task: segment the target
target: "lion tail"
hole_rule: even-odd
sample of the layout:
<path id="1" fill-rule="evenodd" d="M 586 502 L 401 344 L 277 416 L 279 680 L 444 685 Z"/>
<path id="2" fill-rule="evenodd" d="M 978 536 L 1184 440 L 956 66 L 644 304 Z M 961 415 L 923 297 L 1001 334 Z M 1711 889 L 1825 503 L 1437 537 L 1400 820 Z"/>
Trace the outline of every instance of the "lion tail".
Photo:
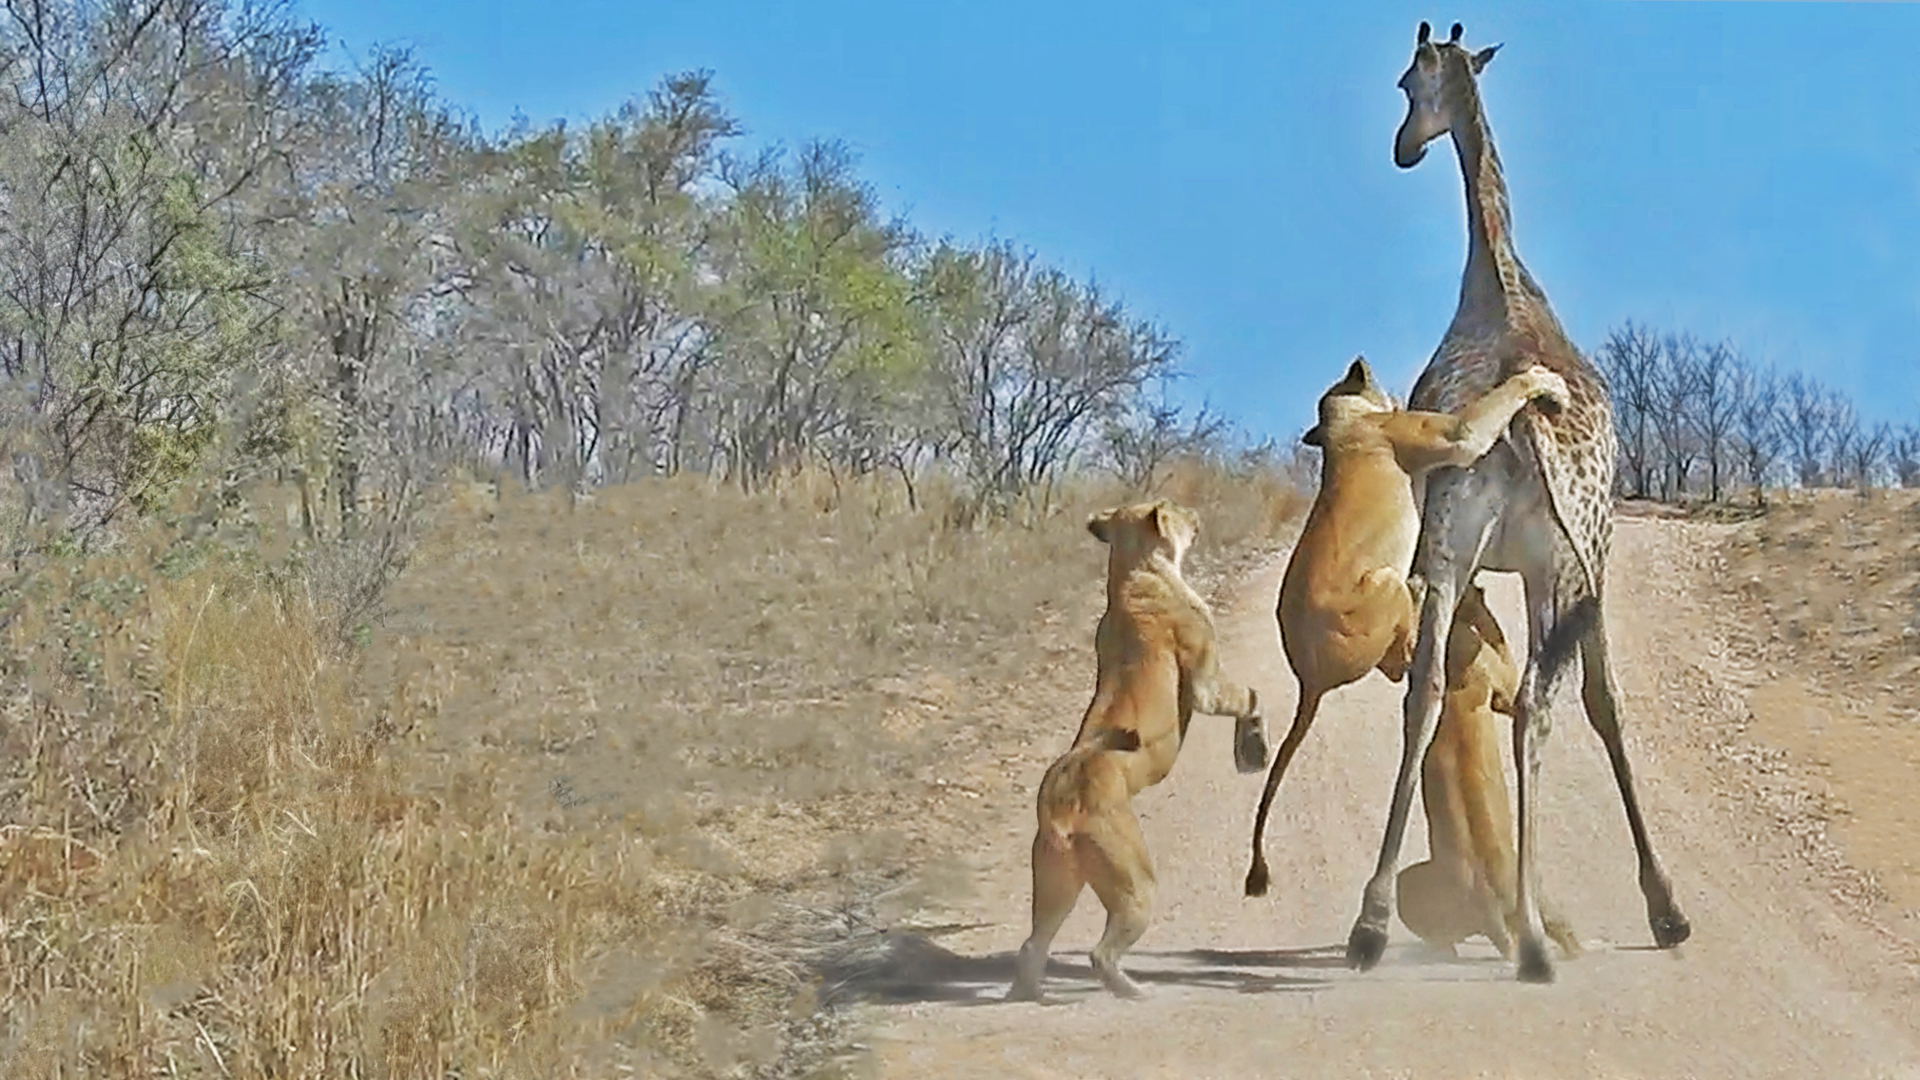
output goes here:
<path id="1" fill-rule="evenodd" d="M 1104 751 L 1130 752 L 1140 749 L 1141 743 L 1138 731 L 1130 728 L 1106 728 L 1095 733 L 1079 747 L 1090 753 Z"/>
<path id="2" fill-rule="evenodd" d="M 1043 831 L 1050 829 L 1063 836 L 1077 828 L 1082 815 L 1116 797 L 1125 798 L 1124 772 L 1117 759 L 1108 755 L 1139 750 L 1141 743 L 1138 732 L 1125 729 L 1103 729 L 1089 734 L 1054 762 L 1043 777 L 1037 796 L 1038 810 Z"/>

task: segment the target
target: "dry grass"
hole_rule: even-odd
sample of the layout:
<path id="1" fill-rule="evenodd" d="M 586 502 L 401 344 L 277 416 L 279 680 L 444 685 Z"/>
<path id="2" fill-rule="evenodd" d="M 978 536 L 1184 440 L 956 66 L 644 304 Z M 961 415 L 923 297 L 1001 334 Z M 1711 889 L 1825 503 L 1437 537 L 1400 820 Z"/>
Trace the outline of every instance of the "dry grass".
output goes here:
<path id="1" fill-rule="evenodd" d="M 347 653 L 305 588 L 262 572 L 244 551 L 173 571 L 140 545 L 41 575 L 7 627 L 13 685 L 0 726 L 0 1076 L 389 1076 L 788 1075 L 820 1059 L 825 1028 L 807 965 L 874 918 L 898 918 L 939 890 L 937 841 L 913 829 L 911 808 L 940 796 L 940 753 L 980 702 L 1005 699 L 1030 667 L 1044 627 L 1098 595 L 1101 553 L 1080 522 L 1121 493 L 1089 485 L 1038 522 L 954 530 L 936 508 L 909 513 L 893 490 L 803 478 L 776 494 L 751 498 L 688 479 L 609 489 L 590 501 L 465 487 L 441 501 L 423 549 L 389 596 L 395 615 L 362 653 Z M 1207 515 L 1199 568 L 1278 534 L 1303 500 L 1277 473 L 1177 468 L 1165 488 Z"/>
<path id="2" fill-rule="evenodd" d="M 1764 772 L 1802 777 L 1806 791 L 1799 801 L 1837 841 L 1835 856 L 1860 880 L 1859 901 L 1910 942 L 1920 942 L 1920 863 L 1914 859 L 1913 835 L 1920 826 L 1920 804 L 1912 798 L 1914 770 L 1920 769 L 1920 716 L 1913 688 L 1920 685 L 1920 552 L 1913 539 L 1920 527 L 1920 491 L 1796 493 L 1759 519 L 1731 529 L 1722 549 L 1725 571 L 1720 584 L 1731 654 L 1743 660 L 1749 732 L 1773 762 Z"/>
<path id="3" fill-rule="evenodd" d="M 1737 586 L 1764 611 L 1775 642 L 1793 651 L 1797 673 L 1835 694 L 1896 710 L 1913 708 L 1913 688 L 1920 685 L 1920 549 L 1913 541 L 1920 532 L 1920 492 L 1896 490 L 1859 494 L 1834 491 L 1802 493 L 1775 506 L 1764 516 L 1743 526 L 1730 542 L 1730 568 Z"/>

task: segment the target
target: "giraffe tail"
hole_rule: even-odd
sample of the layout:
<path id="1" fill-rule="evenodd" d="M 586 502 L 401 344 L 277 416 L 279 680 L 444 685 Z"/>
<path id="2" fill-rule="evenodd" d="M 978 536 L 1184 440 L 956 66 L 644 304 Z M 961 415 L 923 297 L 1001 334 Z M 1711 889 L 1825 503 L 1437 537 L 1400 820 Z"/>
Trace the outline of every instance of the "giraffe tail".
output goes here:
<path id="1" fill-rule="evenodd" d="M 1545 636 L 1535 660 L 1542 695 L 1550 695 L 1559 676 L 1572 656 L 1575 648 L 1600 617 L 1599 599 L 1590 594 L 1584 596 L 1565 612 Z"/>
<path id="2" fill-rule="evenodd" d="M 1595 565 L 1596 553 L 1588 549 L 1570 526 L 1561 504 L 1563 488 L 1561 459 L 1553 435 L 1536 420 L 1521 413 L 1528 421 L 1525 426 L 1529 449 L 1545 486 L 1550 513 L 1580 563 L 1588 596 L 1598 596 L 1601 590 L 1600 568 Z"/>

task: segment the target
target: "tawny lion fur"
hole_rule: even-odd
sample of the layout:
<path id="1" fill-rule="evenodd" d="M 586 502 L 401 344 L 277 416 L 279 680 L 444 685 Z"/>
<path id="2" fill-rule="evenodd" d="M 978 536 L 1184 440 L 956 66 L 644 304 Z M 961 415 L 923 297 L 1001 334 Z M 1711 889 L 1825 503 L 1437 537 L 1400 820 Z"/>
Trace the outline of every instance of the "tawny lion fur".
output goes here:
<path id="1" fill-rule="evenodd" d="M 1142 997 L 1141 988 L 1121 970 L 1120 959 L 1148 926 L 1155 895 L 1155 878 L 1145 841 L 1130 801 L 1138 792 L 1163 780 L 1173 767 L 1193 713 L 1235 717 L 1240 735 L 1259 728 L 1258 699 L 1253 689 L 1225 680 L 1219 672 L 1214 625 L 1208 606 L 1182 577 L 1182 562 L 1199 529 L 1195 513 L 1165 499 L 1107 509 L 1089 518 L 1088 531 L 1108 545 L 1107 606 L 1096 631 L 1097 685 L 1071 748 L 1046 770 L 1036 795 L 1037 828 L 1032 851 L 1033 883 L 1032 933 L 1021 948 L 1010 998 L 1038 1000 L 1051 942 L 1087 885 L 1108 911 L 1105 932 L 1090 954 L 1095 972 L 1110 992 L 1123 997 Z"/>
<path id="2" fill-rule="evenodd" d="M 1449 632 L 1445 662 L 1446 684 L 1438 727 L 1422 765 L 1422 799 L 1428 826 L 1430 858 L 1401 870 L 1397 880 L 1398 909 L 1402 921 L 1427 944 L 1448 950 L 1473 936 L 1482 934 L 1509 960 L 1520 929 L 1512 820 L 1499 731 L 1502 719 L 1509 728 L 1520 677 L 1502 630 L 1487 605 L 1482 587 L 1472 583 L 1462 594 Z M 1579 940 L 1557 909 L 1542 897 L 1540 904 L 1545 932 L 1569 958 L 1581 953 Z"/>
<path id="3" fill-rule="evenodd" d="M 1412 662 L 1419 602 L 1408 575 L 1420 526 L 1414 488 L 1433 468 L 1468 466 L 1485 454 L 1530 400 L 1552 410 L 1565 404 L 1566 386 L 1557 374 L 1537 366 L 1509 378 L 1458 415 L 1402 410 L 1379 386 L 1364 358 L 1356 358 L 1343 377 L 1320 398 L 1317 423 L 1302 440 L 1323 450 L 1319 490 L 1284 574 L 1276 611 L 1283 648 L 1300 688 L 1295 718 L 1272 763 L 1255 820 L 1252 862 L 1244 885 L 1247 896 L 1265 895 L 1270 878 L 1263 850 L 1264 829 L 1278 785 L 1314 721 L 1322 697 L 1376 669 L 1398 683 Z M 1461 826 L 1470 852 L 1501 844 L 1510 854 L 1513 841 L 1506 831 L 1493 834 L 1470 820 Z M 1462 774 L 1455 778 L 1458 789 L 1486 780 Z"/>

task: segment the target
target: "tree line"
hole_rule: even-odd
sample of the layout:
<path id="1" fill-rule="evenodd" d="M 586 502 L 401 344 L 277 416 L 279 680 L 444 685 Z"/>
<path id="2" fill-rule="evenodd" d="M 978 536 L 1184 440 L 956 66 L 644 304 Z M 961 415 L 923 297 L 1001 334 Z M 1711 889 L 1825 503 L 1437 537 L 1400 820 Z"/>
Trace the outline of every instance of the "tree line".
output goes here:
<path id="1" fill-rule="evenodd" d="M 1078 280 L 1005 238 L 969 243 L 927 237 L 882 209 L 846 146 L 825 140 L 744 152 L 741 127 L 703 70 L 670 75 L 632 102 L 586 125 L 520 123 L 490 136 L 437 95 L 427 71 L 406 49 L 379 49 L 350 72 L 322 70 L 323 31 L 278 0 L 61 0 L 5 6 L 0 31 L 0 431 L 18 485 L 6 511 L 16 537 L 38 520 L 91 529 L 159 508 L 186 476 L 215 469 L 232 482 L 267 474 L 303 492 L 299 517 L 310 537 L 360 535 L 448 466 L 503 470 L 527 485 L 586 487 L 693 470 L 754 490 L 807 467 L 915 479 L 941 469 L 961 480 L 978 510 L 1047 492 L 1069 468 L 1100 465 L 1142 484 L 1171 456 L 1224 445 L 1225 423 L 1169 404 L 1180 343 L 1091 280 Z"/>
<path id="2" fill-rule="evenodd" d="M 1768 490 L 1784 487 L 1920 487 L 1920 423 L 1864 422 L 1847 396 L 1802 371 L 1782 372 L 1747 357 L 1732 342 L 1704 340 L 1687 332 L 1663 332 L 1629 321 L 1609 333 L 1595 356 L 1609 383 L 1615 407 L 1620 466 L 1616 482 L 1620 494 L 1643 499 L 1723 501 L 1740 492 L 1763 504 Z"/>
<path id="3" fill-rule="evenodd" d="M 1144 487 L 1171 458 L 1234 444 L 1220 416 L 1171 404 L 1181 345 L 1164 327 L 1007 238 L 968 243 L 927 236 L 882 207 L 846 146 L 825 140 L 751 151 L 707 71 L 672 74 L 623 107 L 584 125 L 523 123 L 489 135 L 438 95 L 424 66 L 406 49 L 381 49 L 347 72 L 320 66 L 326 36 L 282 0 L 55 0 L 0 9 L 0 442 L 12 474 L 0 515 L 14 553 L 51 524 L 82 533 L 160 509 L 187 477 L 217 474 L 229 488 L 265 475 L 300 491 L 299 525 L 311 539 L 379 534 L 440 471 L 460 466 L 507 472 L 526 485 L 581 487 L 694 471 L 754 490 L 803 469 L 898 476 L 910 492 L 931 471 L 955 477 L 978 512 L 1041 499 L 1073 468 L 1102 467 Z M 1623 490 L 1675 499 L 1797 484 L 1915 484 L 1916 429 L 1860 422 L 1850 404 L 1804 375 L 1777 376 L 1722 344 L 1625 325 L 1599 349 L 1619 408 Z"/>

